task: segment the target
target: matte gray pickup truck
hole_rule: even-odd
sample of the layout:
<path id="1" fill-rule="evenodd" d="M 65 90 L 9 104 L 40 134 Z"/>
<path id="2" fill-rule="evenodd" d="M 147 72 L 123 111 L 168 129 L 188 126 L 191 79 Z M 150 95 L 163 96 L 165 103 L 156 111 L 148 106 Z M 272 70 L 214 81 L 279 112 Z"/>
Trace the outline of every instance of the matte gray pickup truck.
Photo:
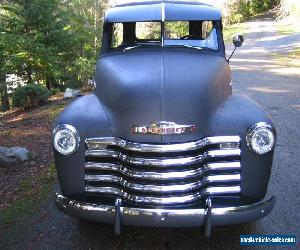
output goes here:
<path id="1" fill-rule="evenodd" d="M 273 209 L 275 197 L 265 197 L 272 165 L 276 133 L 273 122 L 258 104 L 246 96 L 232 94 L 231 76 L 229 61 L 226 57 L 222 31 L 222 19 L 220 11 L 210 5 L 169 1 L 171 2 L 148 2 L 118 5 L 108 10 L 105 15 L 101 55 L 98 60 L 96 74 L 96 90 L 93 94 L 78 98 L 63 111 L 55 123 L 53 131 L 53 146 L 60 189 L 55 192 L 56 205 L 63 212 L 81 219 L 114 224 L 115 233 L 120 234 L 121 225 L 153 227 L 203 227 L 206 236 L 210 236 L 212 226 L 246 223 L 262 218 Z M 235 47 L 241 47 L 243 36 L 236 36 L 233 40 Z"/>

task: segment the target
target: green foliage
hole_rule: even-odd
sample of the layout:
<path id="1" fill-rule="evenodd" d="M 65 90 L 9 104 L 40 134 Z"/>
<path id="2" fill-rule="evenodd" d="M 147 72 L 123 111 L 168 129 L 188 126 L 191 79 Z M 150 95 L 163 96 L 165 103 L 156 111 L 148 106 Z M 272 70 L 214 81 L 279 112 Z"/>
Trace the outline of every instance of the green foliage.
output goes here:
<path id="1" fill-rule="evenodd" d="M 179 38 L 189 34 L 189 23 L 185 21 L 178 21 L 176 22 L 166 22 L 165 25 L 165 29 L 168 33 L 167 36 L 170 37 Z"/>
<path id="2" fill-rule="evenodd" d="M 271 9 L 279 4 L 279 0 L 229 0 L 226 5 L 228 14 L 225 19 L 225 24 L 229 25 L 231 24 L 243 22 L 251 17 Z"/>
<path id="3" fill-rule="evenodd" d="M 271 0 L 253 0 L 250 2 L 249 11 L 251 15 L 255 15 L 262 12 L 267 11 L 270 7 Z"/>
<path id="4" fill-rule="evenodd" d="M 17 87 L 13 94 L 12 98 L 13 106 L 18 107 L 26 108 L 37 107 L 47 102 L 50 95 L 50 92 L 43 86 L 35 84 L 29 84 L 25 86 L 21 86 Z"/>
<path id="5" fill-rule="evenodd" d="M 239 23 L 249 18 L 251 15 L 249 8 L 250 8 L 250 5 L 248 1 L 240 0 L 238 1 L 238 5 L 237 12 L 234 16 L 233 21 L 236 21 L 233 23 Z"/>
<path id="6" fill-rule="evenodd" d="M 51 88 L 50 91 L 51 96 L 55 95 L 61 92 L 62 91 L 58 88 Z"/>
<path id="7" fill-rule="evenodd" d="M 76 78 L 72 78 L 74 79 L 68 83 L 67 86 L 73 88 L 78 88 L 82 86 L 82 83 L 86 83 L 90 77 L 94 74 L 96 61 L 94 58 L 90 58 L 90 59 L 83 57 L 78 57 L 70 67 L 68 68 L 69 72 L 73 72 L 74 74 L 72 75 L 75 75 L 75 71 L 76 73 Z"/>
<path id="8" fill-rule="evenodd" d="M 25 83 L 37 83 L 45 85 L 49 89 L 58 88 L 62 90 L 69 86 L 81 87 L 87 80 L 93 76 L 95 69 L 95 63 L 100 50 L 102 34 L 102 19 L 108 0 L 16 0 L 14 1 L 0 1 L 0 77 L 9 74 L 15 74 L 22 78 Z M 0 78 L 0 97 L 4 97 L 5 91 L 3 81 Z"/>

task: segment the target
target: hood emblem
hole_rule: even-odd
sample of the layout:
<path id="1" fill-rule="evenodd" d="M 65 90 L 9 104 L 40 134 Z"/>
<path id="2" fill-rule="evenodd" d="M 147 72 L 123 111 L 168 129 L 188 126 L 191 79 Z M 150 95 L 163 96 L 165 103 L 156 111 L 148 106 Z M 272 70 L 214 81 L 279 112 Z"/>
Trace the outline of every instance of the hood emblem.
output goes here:
<path id="1" fill-rule="evenodd" d="M 153 122 L 149 125 L 144 125 L 140 126 L 134 125 L 131 130 L 132 133 L 137 134 L 147 134 L 164 135 L 168 135 L 183 134 L 192 133 L 196 131 L 196 125 L 179 125 L 173 122 L 160 121 L 158 122 Z"/>

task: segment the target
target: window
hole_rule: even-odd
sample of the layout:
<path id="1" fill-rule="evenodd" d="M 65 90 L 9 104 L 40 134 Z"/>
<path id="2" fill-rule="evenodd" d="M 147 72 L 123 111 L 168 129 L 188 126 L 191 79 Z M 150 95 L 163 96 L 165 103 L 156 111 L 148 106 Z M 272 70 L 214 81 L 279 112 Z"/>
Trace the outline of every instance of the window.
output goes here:
<path id="1" fill-rule="evenodd" d="M 113 23 L 111 30 L 111 40 L 109 48 L 112 49 L 118 49 L 116 48 L 124 49 L 127 47 L 148 46 L 149 45 L 161 45 L 161 22 L 128 22 L 126 23 Z"/>
<path id="2" fill-rule="evenodd" d="M 149 46 L 162 46 L 162 40 L 164 41 L 164 46 L 180 46 L 193 47 L 203 49 L 218 50 L 217 26 L 215 21 L 169 21 L 163 22 L 164 28 L 164 40 L 162 37 L 161 21 L 156 21 L 152 22 L 133 22 L 115 23 L 111 24 L 111 31 L 109 49 L 123 49 L 128 50 L 134 48 Z"/>
<path id="3" fill-rule="evenodd" d="M 203 39 L 207 39 L 213 30 L 213 25 L 211 21 L 203 21 L 202 26 L 202 35 Z"/>
<path id="4" fill-rule="evenodd" d="M 123 40 L 123 24 L 121 23 L 114 23 L 112 27 L 112 37 L 111 48 L 116 48 L 118 47 L 122 44 Z"/>
<path id="5" fill-rule="evenodd" d="M 189 35 L 189 22 L 185 21 L 178 21 L 174 22 L 166 22 L 165 25 L 165 38 L 168 39 L 180 39 L 188 35 Z"/>
<path id="6" fill-rule="evenodd" d="M 164 45 L 169 46 L 185 46 L 201 48 L 206 48 L 216 50 L 218 49 L 218 45 L 217 34 L 213 21 L 165 21 Z"/>
<path id="7" fill-rule="evenodd" d="M 137 22 L 136 25 L 136 39 L 139 40 L 146 40 L 159 41 L 161 38 L 161 27 L 160 23 L 156 22 Z"/>

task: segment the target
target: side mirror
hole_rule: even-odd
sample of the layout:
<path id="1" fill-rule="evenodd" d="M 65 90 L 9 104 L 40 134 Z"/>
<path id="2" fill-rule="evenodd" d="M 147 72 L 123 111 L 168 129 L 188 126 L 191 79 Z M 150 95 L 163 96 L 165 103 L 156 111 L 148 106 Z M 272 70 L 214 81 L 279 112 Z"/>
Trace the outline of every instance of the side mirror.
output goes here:
<path id="1" fill-rule="evenodd" d="M 233 45 L 236 47 L 241 47 L 244 41 L 244 37 L 242 35 L 236 34 L 238 35 L 234 36 L 233 41 Z"/>
<path id="2" fill-rule="evenodd" d="M 233 40 L 233 44 L 235 47 L 232 53 L 228 59 L 226 60 L 229 62 L 233 55 L 236 49 L 236 48 L 241 47 L 244 41 L 244 37 L 242 35 L 238 34 L 234 36 Z"/>

